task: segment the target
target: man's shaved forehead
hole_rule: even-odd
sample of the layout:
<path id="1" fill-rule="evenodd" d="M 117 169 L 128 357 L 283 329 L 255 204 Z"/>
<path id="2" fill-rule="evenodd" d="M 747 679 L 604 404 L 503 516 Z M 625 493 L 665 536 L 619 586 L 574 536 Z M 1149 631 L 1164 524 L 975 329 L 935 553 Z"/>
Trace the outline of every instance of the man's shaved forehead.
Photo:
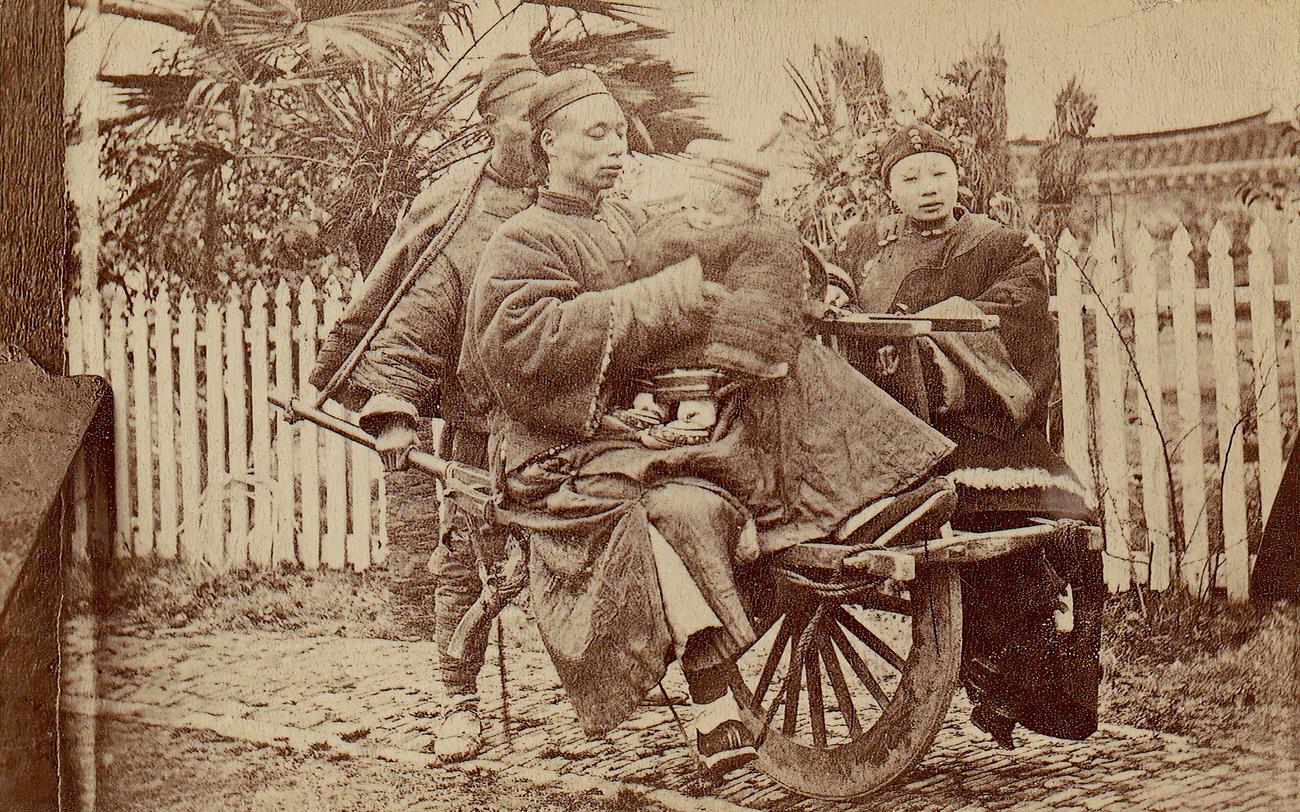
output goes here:
<path id="1" fill-rule="evenodd" d="M 570 127 L 582 128 L 601 123 L 611 124 L 625 121 L 625 116 L 616 101 L 610 96 L 601 95 L 582 99 L 559 110 L 547 120 L 544 129 L 557 129 Z"/>

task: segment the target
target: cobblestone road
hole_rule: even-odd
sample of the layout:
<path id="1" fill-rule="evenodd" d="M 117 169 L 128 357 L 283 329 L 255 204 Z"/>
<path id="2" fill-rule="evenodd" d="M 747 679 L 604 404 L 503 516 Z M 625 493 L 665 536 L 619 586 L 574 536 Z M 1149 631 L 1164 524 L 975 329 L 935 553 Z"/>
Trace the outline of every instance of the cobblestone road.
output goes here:
<path id="1" fill-rule="evenodd" d="M 196 718 L 237 738 L 241 731 L 282 731 L 319 748 L 348 747 L 355 755 L 422 754 L 430 744 L 442 697 L 431 667 L 435 653 L 431 644 L 332 637 L 305 638 L 266 632 L 103 637 L 92 645 L 88 624 L 74 625 L 67 653 L 82 679 L 69 687 L 71 708 L 99 708 L 99 713 L 134 714 L 159 724 L 191 725 Z M 1295 760 L 1196 746 L 1177 737 L 1107 727 L 1086 742 L 1065 742 L 1019 733 L 1021 745 L 1014 753 L 990 749 L 971 725 L 961 695 L 929 755 L 900 785 L 857 804 L 826 803 L 793 796 L 756 771 L 740 770 L 709 791 L 711 795 L 750 809 L 840 809 L 1300 809 L 1300 781 Z M 693 796 L 693 759 L 667 707 L 649 705 L 607 738 L 586 741 L 531 627 L 513 608 L 505 623 L 511 740 L 503 736 L 495 645 L 481 679 L 489 717 L 485 760 L 521 774 L 576 775 Z M 675 668 L 665 684 L 671 696 L 685 696 Z M 87 667 L 93 655 L 95 678 Z"/>

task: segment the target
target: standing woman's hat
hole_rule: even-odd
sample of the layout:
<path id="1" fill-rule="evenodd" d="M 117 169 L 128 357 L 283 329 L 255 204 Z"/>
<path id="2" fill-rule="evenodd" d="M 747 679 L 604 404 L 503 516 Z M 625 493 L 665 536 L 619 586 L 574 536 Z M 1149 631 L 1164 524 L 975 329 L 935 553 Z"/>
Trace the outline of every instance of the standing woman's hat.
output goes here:
<path id="1" fill-rule="evenodd" d="M 580 100 L 598 95 L 613 96 L 598 75 L 588 69 L 574 68 L 561 71 L 546 77 L 535 86 L 529 111 L 529 118 L 537 132 L 550 117 L 563 108 Z"/>
<path id="2" fill-rule="evenodd" d="M 916 122 L 896 132 L 887 142 L 881 151 L 881 178 L 887 185 L 891 169 L 901 160 L 915 154 L 929 152 L 943 154 L 959 164 L 958 152 L 955 144 L 930 126 Z"/>
<path id="3" fill-rule="evenodd" d="M 498 93 L 498 89 L 509 79 L 522 73 L 536 73 L 538 81 L 545 76 L 531 56 L 519 54 L 500 54 L 484 70 L 480 81 L 477 108 L 480 113 L 491 103 L 509 94 L 508 92 Z"/>

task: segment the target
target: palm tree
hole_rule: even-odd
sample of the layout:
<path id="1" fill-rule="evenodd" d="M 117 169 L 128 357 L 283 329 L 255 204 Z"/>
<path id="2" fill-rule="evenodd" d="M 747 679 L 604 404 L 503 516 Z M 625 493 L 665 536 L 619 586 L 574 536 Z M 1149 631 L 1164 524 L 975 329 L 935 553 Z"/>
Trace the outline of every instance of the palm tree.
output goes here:
<path id="1" fill-rule="evenodd" d="M 950 137 L 962 151 L 963 180 L 962 197 L 968 207 L 1006 221 L 1016 221 L 1020 208 L 1012 197 L 1007 143 L 1006 64 L 999 38 L 994 37 L 948 71 L 936 89 L 925 91 L 923 100 L 908 100 L 904 94 L 891 94 L 883 85 L 881 59 L 871 47 L 837 38 L 829 47 L 815 46 L 811 81 L 794 66 L 786 67 L 803 103 L 799 114 L 783 116 L 781 139 L 792 143 L 806 177 L 777 202 L 783 214 L 800 228 L 808 240 L 825 247 L 840 241 L 852 223 L 890 209 L 877 169 L 878 152 L 897 126 L 918 117 Z"/>
<path id="2" fill-rule="evenodd" d="M 122 187 L 123 202 L 116 212 L 117 246 L 146 264 L 213 278 L 243 276 L 271 267 L 323 261 L 323 254 L 354 253 L 353 267 L 366 268 L 376 260 L 399 212 L 427 180 L 467 157 L 487 150 L 484 131 L 465 103 L 479 80 L 469 67 L 499 25 L 526 7 L 542 8 L 546 18 L 531 46 L 544 70 L 583 64 L 602 73 L 633 121 L 634 150 L 676 152 L 690 139 L 712 134 L 694 111 L 700 97 L 684 87 L 688 75 L 648 51 L 648 44 L 668 33 L 643 22 L 647 7 L 617 0 L 523 0 L 505 8 L 473 0 L 102 0 L 99 12 L 165 25 L 186 35 L 183 46 L 161 67 L 144 75 L 101 75 L 121 100 L 122 115 L 100 123 L 108 144 L 105 161 Z M 452 50 L 452 33 L 469 44 Z"/>
<path id="3" fill-rule="evenodd" d="M 1005 88 L 1007 64 L 999 34 L 977 46 L 974 54 L 961 60 L 943 77 L 944 85 L 939 91 L 927 94 L 933 108 L 930 123 L 943 129 L 950 128 L 967 136 L 968 148 L 963 156 L 964 184 L 969 191 L 966 204 L 971 210 L 1006 219 L 1016 219 L 1018 212 L 1011 195 L 1010 155 L 1007 140 L 1008 113 Z"/>
<path id="4" fill-rule="evenodd" d="M 776 202 L 786 218 L 798 226 L 808 240 L 825 247 L 838 241 L 849 222 L 878 212 L 885 198 L 874 168 L 877 150 L 888 136 L 892 101 L 883 84 L 881 59 L 872 47 L 837 38 L 828 46 L 814 45 L 811 80 L 791 63 L 786 69 L 799 94 L 802 106 L 800 114 L 782 116 L 782 137 L 792 145 L 805 178 Z"/>
<path id="5" fill-rule="evenodd" d="M 1081 179 L 1086 165 L 1085 152 L 1086 139 L 1098 109 L 1095 97 L 1083 89 L 1073 76 L 1056 96 L 1054 120 L 1035 161 L 1038 192 L 1038 214 L 1035 230 L 1047 246 L 1055 246 L 1066 225 L 1075 200 L 1081 188 Z M 1054 267 L 1055 255 L 1049 251 L 1047 262 Z"/>

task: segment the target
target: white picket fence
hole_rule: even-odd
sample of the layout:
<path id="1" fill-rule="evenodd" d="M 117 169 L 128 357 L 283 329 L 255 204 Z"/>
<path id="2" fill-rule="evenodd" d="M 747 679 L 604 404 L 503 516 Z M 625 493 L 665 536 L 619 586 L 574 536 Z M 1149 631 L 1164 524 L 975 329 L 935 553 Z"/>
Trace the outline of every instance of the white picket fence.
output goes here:
<path id="1" fill-rule="evenodd" d="M 1128 263 L 1118 261 L 1112 236 L 1104 232 L 1082 257 L 1068 231 L 1059 244 L 1057 290 L 1053 303 L 1059 322 L 1064 457 L 1080 475 L 1091 477 L 1100 497 L 1107 548 L 1106 580 L 1114 591 L 1139 583 L 1161 591 L 1180 579 L 1198 592 L 1217 584 L 1236 600 L 1247 597 L 1253 546 L 1271 507 L 1283 470 L 1285 431 L 1295 423 L 1295 380 L 1300 368 L 1300 321 L 1292 309 L 1300 299 L 1300 223 L 1292 222 L 1284 233 L 1287 277 L 1280 283 L 1269 228 L 1256 221 L 1250 230 L 1247 281 L 1238 285 L 1227 226 L 1220 222 L 1209 235 L 1208 287 L 1198 287 L 1187 230 L 1180 228 L 1160 247 L 1143 229 L 1127 236 Z"/>
<path id="2" fill-rule="evenodd" d="M 1114 244 L 1105 233 L 1082 256 L 1068 232 L 1058 246 L 1058 280 L 1053 305 L 1059 319 L 1065 457 L 1101 496 L 1107 545 L 1107 582 L 1118 591 L 1138 582 L 1160 590 L 1181 579 L 1200 590 L 1213 581 L 1235 597 L 1245 597 L 1250 568 L 1249 543 L 1256 541 L 1282 473 L 1284 413 L 1295 416 L 1294 379 L 1300 367 L 1300 323 L 1290 309 L 1300 296 L 1300 223 L 1288 229 L 1285 283 L 1274 265 L 1268 230 L 1259 223 L 1251 230 L 1248 282 L 1236 284 L 1226 227 L 1220 224 L 1210 237 L 1209 288 L 1198 287 L 1185 229 L 1160 247 L 1144 232 L 1128 235 L 1129 261 L 1118 261 Z M 347 304 L 338 282 L 330 282 L 321 298 L 310 279 L 295 293 L 283 282 L 271 297 L 261 285 L 198 309 L 190 294 L 127 297 L 118 289 L 77 297 L 69 303 L 69 370 L 107 375 L 115 391 L 116 553 L 233 565 L 299 562 L 305 567 L 364 568 L 383 559 L 386 541 L 382 474 L 376 455 L 303 423 L 288 427 L 266 401 L 267 392 L 313 394 L 306 381 L 317 346 Z M 1186 549 L 1179 557 L 1174 528 L 1180 528 Z"/>
<path id="3" fill-rule="evenodd" d="M 166 290 L 151 298 L 113 287 L 79 296 L 68 302 L 68 371 L 104 375 L 114 391 L 114 503 L 116 518 L 115 555 L 201 561 L 220 567 L 298 562 L 305 567 L 366 569 L 385 557 L 387 536 L 382 468 L 376 454 L 303 422 L 289 426 L 266 399 L 270 392 L 287 399 L 296 393 L 315 394 L 307 382 L 318 344 L 342 313 L 345 302 L 337 280 L 325 287 L 323 302 L 310 279 L 296 293 L 283 281 L 271 296 L 259 282 L 244 299 L 241 289 L 232 288 L 226 301 L 199 306 L 187 291 L 174 302 Z M 73 549 L 84 550 L 90 531 L 84 506 L 77 506 Z M 352 418 L 331 403 L 326 411 Z"/>

